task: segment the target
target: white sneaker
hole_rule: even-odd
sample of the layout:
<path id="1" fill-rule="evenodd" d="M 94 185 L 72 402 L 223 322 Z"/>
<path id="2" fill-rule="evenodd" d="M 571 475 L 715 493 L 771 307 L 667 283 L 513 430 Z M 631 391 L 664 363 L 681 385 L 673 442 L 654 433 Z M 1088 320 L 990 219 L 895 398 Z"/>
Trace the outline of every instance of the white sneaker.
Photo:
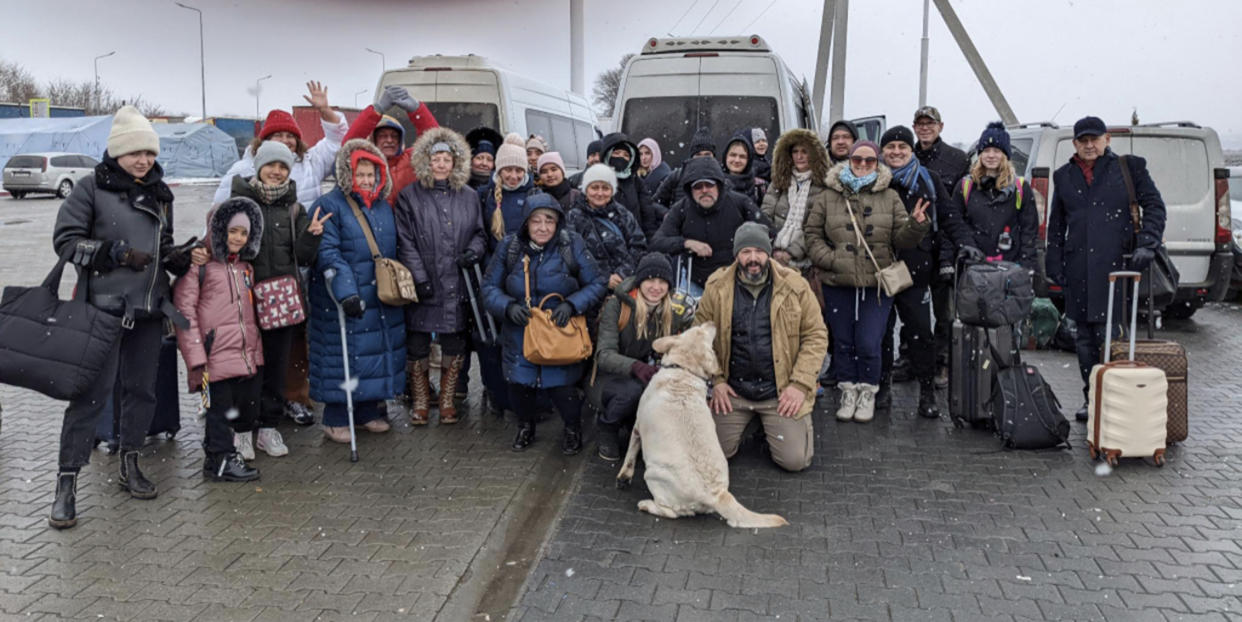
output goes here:
<path id="1" fill-rule="evenodd" d="M 875 397 L 879 389 L 878 385 L 872 384 L 860 383 L 855 387 L 858 394 L 857 404 L 857 408 L 854 414 L 854 421 L 866 423 L 872 420 L 874 416 L 875 401 Z"/>
<path id="2" fill-rule="evenodd" d="M 859 393 L 857 384 L 848 382 L 840 382 L 837 387 L 840 392 L 840 397 L 839 408 L 836 414 L 836 418 L 841 421 L 850 421 L 854 419 Z"/>
<path id="3" fill-rule="evenodd" d="M 246 461 L 251 461 L 255 459 L 255 455 L 251 432 L 234 433 L 234 445 L 239 455 Z"/>
<path id="4" fill-rule="evenodd" d="M 258 449 L 263 451 L 272 457 L 281 457 L 286 456 L 289 452 L 288 448 L 278 430 L 274 428 L 260 428 L 258 432 L 256 444 Z"/>

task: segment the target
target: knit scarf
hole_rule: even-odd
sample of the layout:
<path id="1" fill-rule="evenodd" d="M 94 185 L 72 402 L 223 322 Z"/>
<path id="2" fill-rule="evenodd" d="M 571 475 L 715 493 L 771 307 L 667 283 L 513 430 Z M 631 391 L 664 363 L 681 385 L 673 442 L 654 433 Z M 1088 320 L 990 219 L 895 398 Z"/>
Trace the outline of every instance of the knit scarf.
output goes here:
<path id="1" fill-rule="evenodd" d="M 115 158 L 107 154 L 95 168 L 95 178 L 99 187 L 106 190 L 125 193 L 130 203 L 159 211 L 159 204 L 170 205 L 174 199 L 172 191 L 162 179 L 163 173 L 162 167 L 157 161 L 142 179 L 135 179 L 121 167 Z"/>
<path id="2" fill-rule="evenodd" d="M 856 194 L 864 187 L 874 182 L 878 176 L 876 170 L 862 177 L 857 177 L 849 166 L 844 166 L 839 176 L 840 181 L 855 194 Z"/>
<path id="3" fill-rule="evenodd" d="M 267 205 L 271 205 L 276 201 L 287 194 L 290 188 L 290 179 L 286 178 L 281 184 L 273 185 L 269 185 L 262 182 L 257 174 L 249 180 L 249 184 L 256 192 L 263 203 Z"/>
<path id="4" fill-rule="evenodd" d="M 911 157 L 907 164 L 899 168 L 893 170 L 894 177 L 899 185 L 907 190 L 910 195 L 918 194 L 920 188 L 925 188 L 927 194 L 932 202 L 936 202 L 936 190 L 935 185 L 931 183 L 931 177 L 929 171 L 919 162 L 918 158 Z"/>
<path id="5" fill-rule="evenodd" d="M 787 190 L 788 194 L 789 208 L 785 221 L 775 240 L 774 248 L 788 249 L 794 242 L 802 237 L 803 223 L 806 213 L 806 207 L 811 185 L 811 169 L 806 171 L 793 173 L 792 188 Z"/>

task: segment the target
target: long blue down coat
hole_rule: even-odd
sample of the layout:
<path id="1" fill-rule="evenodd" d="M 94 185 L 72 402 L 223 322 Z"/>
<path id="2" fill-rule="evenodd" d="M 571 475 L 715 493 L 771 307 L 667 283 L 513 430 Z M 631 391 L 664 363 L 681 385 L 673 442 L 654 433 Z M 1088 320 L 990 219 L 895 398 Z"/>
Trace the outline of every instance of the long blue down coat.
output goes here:
<path id="1" fill-rule="evenodd" d="M 1054 172 L 1054 192 L 1048 208 L 1046 269 L 1049 280 L 1064 286 L 1065 314 L 1077 322 L 1106 322 L 1109 272 L 1126 269 L 1123 257 L 1135 248 L 1135 238 L 1129 205 L 1128 193 L 1120 169 L 1121 159 L 1109 148 L 1093 165 L 1093 184 L 1088 187 L 1084 174 L 1073 159 Z M 1164 202 L 1147 169 L 1145 160 L 1137 156 L 1127 156 L 1138 202 L 1142 209 L 1142 219 L 1136 247 L 1158 248 L 1163 236 L 1166 213 Z"/>
<path id="2" fill-rule="evenodd" d="M 505 379 L 508 383 L 545 388 L 573 385 L 582 374 L 582 363 L 560 366 L 542 366 L 531 363 L 523 357 L 524 329 L 509 321 L 504 313 L 510 302 L 525 304 L 525 283 L 521 255 L 529 256 L 531 269 L 531 305 L 551 293 L 559 293 L 574 306 L 577 315 L 581 315 L 598 304 L 606 294 L 608 275 L 603 273 L 587 250 L 581 236 L 565 228 L 563 208 L 551 195 L 540 193 L 533 195 L 525 202 L 522 225 L 518 232 L 507 235 L 500 243 L 489 264 L 482 289 L 485 306 L 501 325 L 502 366 Z M 540 208 L 556 211 L 559 219 L 557 234 L 539 252 L 530 247 L 525 223 L 534 211 Z M 571 245 L 572 255 L 578 266 L 577 275 L 571 275 L 563 260 L 559 246 L 566 238 Z M 521 245 L 518 261 L 511 267 L 505 265 L 509 247 L 515 244 Z M 545 308 L 556 308 L 552 299 Z"/>
<path id="3" fill-rule="evenodd" d="M 331 287 L 338 301 L 358 294 L 366 305 L 363 317 L 356 319 L 345 316 L 350 374 L 360 381 L 352 396 L 355 402 L 387 399 L 404 392 L 405 336 L 403 309 L 379 303 L 374 262 L 360 223 L 345 199 L 348 192 L 367 216 L 382 257 L 397 257 L 397 229 L 392 207 L 384 198 L 391 193 L 391 182 L 383 155 L 365 139 L 347 141 L 337 154 L 336 169 L 337 187 L 317 200 L 308 211 L 322 208 L 321 218 L 330 215 L 325 222 L 316 265 L 312 271 L 309 285 L 310 319 L 309 329 L 310 395 L 312 399 L 327 403 L 343 403 L 347 400 L 342 385 L 345 379 L 337 308 L 328 292 L 324 271 L 330 268 L 337 270 Z M 368 209 L 353 188 L 351 153 L 362 149 L 378 160 L 377 171 L 382 174 L 381 192 Z"/>

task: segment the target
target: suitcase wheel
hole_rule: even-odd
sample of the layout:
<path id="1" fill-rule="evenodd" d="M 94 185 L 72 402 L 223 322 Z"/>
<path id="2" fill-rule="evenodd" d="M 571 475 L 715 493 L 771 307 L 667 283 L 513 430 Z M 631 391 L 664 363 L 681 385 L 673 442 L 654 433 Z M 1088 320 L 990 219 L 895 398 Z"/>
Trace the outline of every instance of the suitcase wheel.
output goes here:
<path id="1" fill-rule="evenodd" d="M 1117 467 L 1119 464 L 1119 456 L 1114 453 L 1110 453 L 1106 455 L 1106 461 L 1110 467 Z"/>
<path id="2" fill-rule="evenodd" d="M 1164 450 L 1158 450 L 1153 457 L 1154 464 L 1158 467 L 1163 467 L 1165 464 Z"/>
<path id="3" fill-rule="evenodd" d="M 1090 458 L 1093 460 L 1097 459 L 1098 455 L 1094 445 L 1088 442 L 1088 446 L 1089 454 Z"/>

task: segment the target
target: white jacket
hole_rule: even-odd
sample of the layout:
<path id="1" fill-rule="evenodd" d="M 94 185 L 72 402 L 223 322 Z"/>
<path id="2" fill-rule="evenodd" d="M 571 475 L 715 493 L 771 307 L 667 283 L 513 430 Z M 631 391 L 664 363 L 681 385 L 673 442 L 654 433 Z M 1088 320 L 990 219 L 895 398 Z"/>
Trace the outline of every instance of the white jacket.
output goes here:
<path id="1" fill-rule="evenodd" d="M 348 130 L 348 124 L 344 115 L 338 112 L 341 120 L 335 124 L 321 120 L 324 133 L 324 138 L 306 152 L 302 159 L 295 161 L 289 177 L 296 183 L 298 200 L 303 205 L 308 206 L 321 196 L 321 182 L 334 171 L 336 155 Z M 223 177 L 213 199 L 213 204 L 219 205 L 230 197 L 233 177 L 239 175 L 244 178 L 255 175 L 252 151 L 248 146 L 243 157 L 232 166 Z"/>

